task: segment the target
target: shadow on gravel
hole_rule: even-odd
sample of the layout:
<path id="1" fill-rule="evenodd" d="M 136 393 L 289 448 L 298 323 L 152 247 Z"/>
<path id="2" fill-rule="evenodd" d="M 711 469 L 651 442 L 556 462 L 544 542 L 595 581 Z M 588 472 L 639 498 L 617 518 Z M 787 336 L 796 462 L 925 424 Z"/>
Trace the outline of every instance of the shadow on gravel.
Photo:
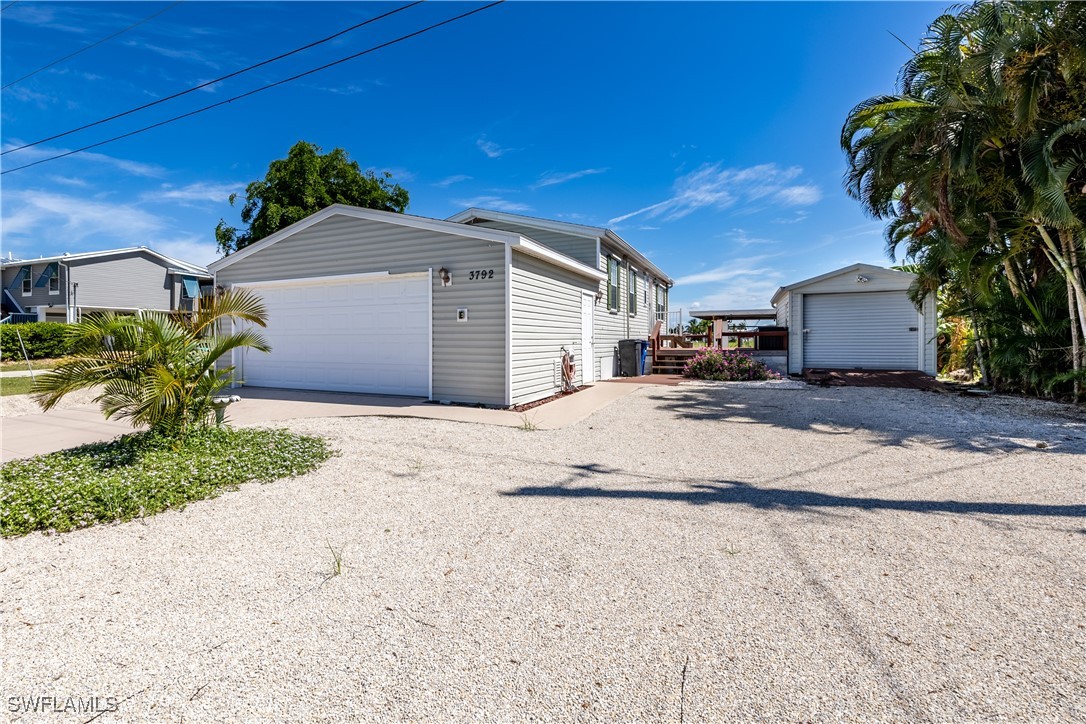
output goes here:
<path id="1" fill-rule="evenodd" d="M 900 446 L 910 442 L 925 444 L 936 448 L 990 453 L 1030 449 L 1022 440 L 1041 440 L 1046 448 L 1066 452 L 1086 452 L 1086 417 L 1071 417 L 1058 414 L 1014 416 L 994 406 L 986 407 L 983 400 L 966 401 L 956 396 L 909 390 L 886 390 L 875 388 L 810 388 L 805 390 L 709 388 L 673 388 L 650 396 L 661 407 L 681 419 L 742 425 L 765 425 L 828 436 L 867 433 L 883 446 Z"/>
<path id="2" fill-rule="evenodd" d="M 778 510 L 793 511 L 830 508 L 852 508 L 862 510 L 894 510 L 923 513 L 983 514 L 1021 516 L 1086 517 L 1086 505 L 1054 505 L 1019 503 L 942 501 L 934 500 L 902 500 L 834 495 L 805 490 L 761 488 L 748 483 L 732 481 L 718 481 L 714 483 L 691 484 L 688 490 L 605 489 L 600 487 L 538 486 L 527 486 L 501 493 L 505 496 L 622 499 L 639 499 L 684 503 L 692 505 L 740 505 L 762 510 Z"/>

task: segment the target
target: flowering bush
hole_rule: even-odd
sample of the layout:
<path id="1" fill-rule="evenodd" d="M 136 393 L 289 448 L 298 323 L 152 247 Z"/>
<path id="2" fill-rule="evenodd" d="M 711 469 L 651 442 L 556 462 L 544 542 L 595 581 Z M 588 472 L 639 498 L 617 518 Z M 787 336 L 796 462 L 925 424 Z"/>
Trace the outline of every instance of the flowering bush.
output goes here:
<path id="1" fill-rule="evenodd" d="M 128 520 L 153 514 L 172 507 L 183 507 L 187 502 L 212 497 L 245 482 L 269 482 L 279 478 L 304 474 L 316 468 L 333 453 L 322 438 L 297 435 L 281 429 L 234 429 L 222 428 L 199 428 L 180 440 L 149 432 L 127 435 L 110 442 L 93 444 L 23 460 L 15 460 L 0 466 L 0 536 L 22 535 L 35 530 L 62 532 L 103 522 Z"/>
<path id="2" fill-rule="evenodd" d="M 683 372 L 684 376 L 697 379 L 724 381 L 776 380 L 781 378 L 779 374 L 769 369 L 762 361 L 742 352 L 717 348 L 707 348 L 695 355 L 686 365 Z"/>

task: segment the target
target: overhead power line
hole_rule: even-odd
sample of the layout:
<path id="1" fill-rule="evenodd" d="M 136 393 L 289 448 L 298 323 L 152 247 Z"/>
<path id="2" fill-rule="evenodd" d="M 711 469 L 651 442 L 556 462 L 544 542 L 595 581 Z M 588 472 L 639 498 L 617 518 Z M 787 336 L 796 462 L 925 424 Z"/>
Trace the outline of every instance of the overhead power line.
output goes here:
<path id="1" fill-rule="evenodd" d="M 420 4 L 425 0 L 414 0 L 416 1 L 361 22 L 331 35 L 300 47 L 225 75 L 142 105 L 81 126 L 0 152 L 0 156 L 61 138 L 135 113 L 207 87 L 328 42 L 345 34 Z"/>
<path id="2" fill-rule="evenodd" d="M 165 7 L 127 27 L 86 46 L 35 70 L 0 87 L 0 90 L 8 88 L 62 62 L 104 43 L 149 21 L 179 4 L 183 0 L 178 0 Z M 6 11 L 14 2 L 2 8 Z"/>
<path id="3" fill-rule="evenodd" d="M 230 103 L 235 101 L 316 73 L 388 47 L 465 18 L 504 3 L 507 0 L 497 0 L 488 4 L 436 23 L 413 32 L 312 69 L 201 108 L 99 142 L 0 172 L 3 175 L 80 153 L 169 124 Z"/>
<path id="4" fill-rule="evenodd" d="M 1 12 L 5 11 L 18 2 L 18 0 L 12 0 L 12 1 L 6 4 L 1 8 L 0 7 L 0 12 Z"/>

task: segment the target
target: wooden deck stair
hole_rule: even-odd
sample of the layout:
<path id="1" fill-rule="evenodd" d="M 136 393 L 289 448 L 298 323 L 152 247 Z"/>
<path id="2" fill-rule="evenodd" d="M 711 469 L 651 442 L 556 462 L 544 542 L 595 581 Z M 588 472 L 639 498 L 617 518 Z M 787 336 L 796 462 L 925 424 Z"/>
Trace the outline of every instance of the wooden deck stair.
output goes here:
<path id="1" fill-rule="evenodd" d="M 682 374 L 684 367 L 693 356 L 700 350 L 691 348 L 655 348 L 652 363 L 652 374 Z"/>

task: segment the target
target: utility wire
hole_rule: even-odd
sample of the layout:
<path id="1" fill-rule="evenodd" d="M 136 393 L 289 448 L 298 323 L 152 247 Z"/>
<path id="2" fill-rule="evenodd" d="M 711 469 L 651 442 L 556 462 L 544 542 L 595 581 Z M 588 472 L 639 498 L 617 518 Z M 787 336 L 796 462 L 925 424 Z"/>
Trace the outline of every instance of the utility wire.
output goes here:
<path id="1" fill-rule="evenodd" d="M 61 138 L 116 119 L 121 118 L 207 87 L 330 41 L 347 33 L 420 4 L 425 0 L 416 0 L 409 4 L 374 17 L 321 39 L 282 54 L 228 74 L 120 113 L 44 138 L 0 152 L 0 156 Z"/>
<path id="2" fill-rule="evenodd" d="M 176 0 L 176 1 L 141 20 L 125 28 L 86 46 L 35 70 L 0 87 L 0 90 L 6 89 L 43 71 L 75 56 L 93 48 L 138 26 L 147 22 L 179 4 L 183 0 Z M 3 8 L 5 10 L 15 2 L 13 2 Z"/>
<path id="3" fill-rule="evenodd" d="M 7 170 L 0 171 L 0 176 L 44 163 L 73 155 L 142 133 L 232 102 L 321 71 L 396 44 L 504 3 L 507 0 L 496 1 L 431 25 L 421 29 L 329 63 L 224 100 L 115 137 Z"/>
<path id="4" fill-rule="evenodd" d="M 10 2 L 5 5 L 1 8 L 0 7 L 0 12 L 1 12 L 5 11 L 18 2 L 18 0 L 12 0 L 12 2 Z"/>

